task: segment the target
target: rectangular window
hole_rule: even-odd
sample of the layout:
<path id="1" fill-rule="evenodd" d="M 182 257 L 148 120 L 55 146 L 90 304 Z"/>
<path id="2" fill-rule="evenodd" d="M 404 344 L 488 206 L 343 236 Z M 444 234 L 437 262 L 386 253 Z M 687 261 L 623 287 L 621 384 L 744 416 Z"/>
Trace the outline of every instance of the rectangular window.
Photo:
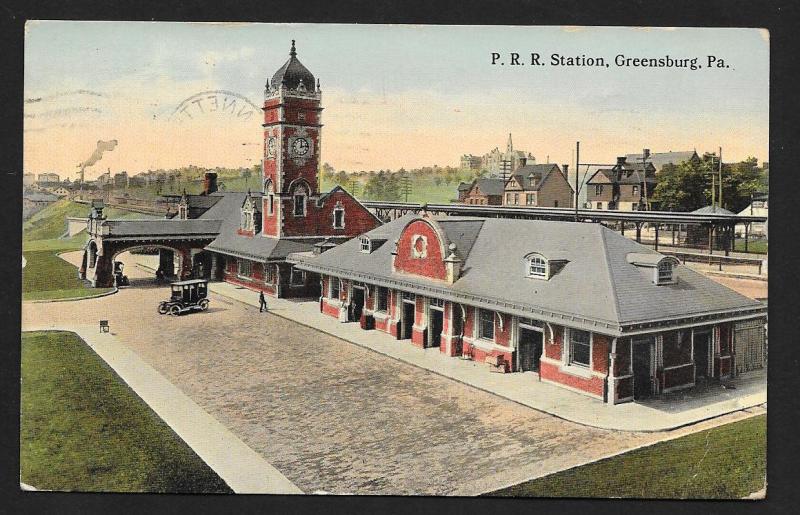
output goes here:
<path id="1" fill-rule="evenodd" d="M 339 278 L 335 277 L 329 277 L 329 298 L 334 299 L 340 299 L 340 282 Z"/>
<path id="2" fill-rule="evenodd" d="M 371 249 L 370 239 L 366 237 L 362 237 L 360 240 L 360 246 L 361 252 L 368 253 L 370 253 Z"/>
<path id="3" fill-rule="evenodd" d="M 252 262 L 248 260 L 242 259 L 238 259 L 238 275 L 245 277 L 251 277 L 252 273 Z"/>
<path id="4" fill-rule="evenodd" d="M 293 209 L 294 216 L 305 216 L 305 195 L 295 195 L 294 198 L 294 211 Z"/>
<path id="5" fill-rule="evenodd" d="M 386 312 L 388 308 L 388 289 L 383 287 L 377 287 L 377 306 L 376 311 L 382 312 Z"/>
<path id="6" fill-rule="evenodd" d="M 507 193 L 506 196 L 506 202 L 507 204 L 511 204 L 512 200 L 512 195 L 511 193 Z"/>
<path id="7" fill-rule="evenodd" d="M 534 205 L 535 203 L 535 195 L 533 194 L 527 194 L 526 197 L 526 204 L 529 205 Z"/>
<path id="8" fill-rule="evenodd" d="M 264 267 L 264 280 L 266 284 L 273 284 L 275 280 L 275 273 L 273 265 L 265 264 Z"/>
<path id="9" fill-rule="evenodd" d="M 408 292 L 402 292 L 402 299 L 405 300 L 415 300 L 415 294 Z"/>
<path id="10" fill-rule="evenodd" d="M 438 307 L 442 308 L 444 305 L 444 301 L 441 299 L 434 298 L 430 298 L 429 301 L 429 305 L 433 307 Z"/>
<path id="11" fill-rule="evenodd" d="M 514 196 L 514 204 L 517 205 L 519 204 L 519 194 L 515 193 Z"/>
<path id="12" fill-rule="evenodd" d="M 595 194 L 597 195 L 601 195 L 603 190 L 603 186 L 601 185 L 596 185 L 595 188 Z"/>
<path id="13" fill-rule="evenodd" d="M 555 208 L 559 207 L 559 202 L 560 201 L 556 200 L 554 202 L 554 207 L 557 207 Z"/>
<path id="14" fill-rule="evenodd" d="M 339 229 L 344 228 L 344 210 L 342 209 L 335 209 L 334 212 L 334 228 L 338 228 Z"/>
<path id="15" fill-rule="evenodd" d="M 632 192 L 634 196 L 638 194 L 638 186 L 634 185 L 633 187 L 632 185 Z"/>
<path id="16" fill-rule="evenodd" d="M 575 329 L 569 329 L 570 345 L 569 364 L 586 367 L 590 367 L 590 333 L 586 331 Z"/>
<path id="17" fill-rule="evenodd" d="M 290 283 L 293 286 L 301 286 L 305 284 L 305 271 L 297 269 L 293 267 L 291 270 Z"/>
<path id="18" fill-rule="evenodd" d="M 268 198 L 268 214 L 271 215 L 274 213 L 274 195 L 270 194 Z"/>
<path id="19" fill-rule="evenodd" d="M 601 202 L 597 202 L 596 205 L 596 209 L 600 210 L 601 208 L 602 210 L 602 204 Z"/>
<path id="20" fill-rule="evenodd" d="M 492 340 L 494 339 L 494 312 L 482 309 L 479 309 L 479 337 L 483 339 Z"/>

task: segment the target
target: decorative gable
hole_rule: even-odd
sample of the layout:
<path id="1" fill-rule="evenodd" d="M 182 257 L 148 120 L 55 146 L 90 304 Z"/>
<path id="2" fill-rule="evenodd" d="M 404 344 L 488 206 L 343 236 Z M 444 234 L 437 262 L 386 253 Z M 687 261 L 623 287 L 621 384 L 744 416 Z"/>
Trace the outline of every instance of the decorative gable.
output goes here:
<path id="1" fill-rule="evenodd" d="M 447 256 L 443 233 L 436 228 L 434 221 L 427 219 L 416 219 L 409 222 L 401 233 L 397 241 L 393 264 L 394 271 L 443 281 L 447 279 L 447 271 L 445 261 Z"/>

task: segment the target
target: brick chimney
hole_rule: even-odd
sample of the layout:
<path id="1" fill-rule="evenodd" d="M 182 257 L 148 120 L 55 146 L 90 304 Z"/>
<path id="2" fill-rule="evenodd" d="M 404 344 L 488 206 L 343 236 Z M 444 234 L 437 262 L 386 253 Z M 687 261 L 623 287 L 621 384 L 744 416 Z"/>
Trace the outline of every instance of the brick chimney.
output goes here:
<path id="1" fill-rule="evenodd" d="M 563 172 L 565 176 L 568 176 L 568 164 L 564 164 L 562 165 L 563 169 Z"/>
<path id="2" fill-rule="evenodd" d="M 208 195 L 217 191 L 217 172 L 206 172 L 204 176 L 203 187 L 203 195 Z"/>

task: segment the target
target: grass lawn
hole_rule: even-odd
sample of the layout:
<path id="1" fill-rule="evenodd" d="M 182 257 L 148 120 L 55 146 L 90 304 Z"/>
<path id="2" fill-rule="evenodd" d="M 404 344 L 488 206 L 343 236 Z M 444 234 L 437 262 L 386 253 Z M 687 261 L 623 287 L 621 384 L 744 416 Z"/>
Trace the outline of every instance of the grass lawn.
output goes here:
<path id="1" fill-rule="evenodd" d="M 40 489 L 74 491 L 213 493 L 232 493 L 229 487 L 73 332 L 28 332 L 22 334 L 20 455 L 21 461 L 21 481 Z"/>
<path id="2" fill-rule="evenodd" d="M 40 250 L 32 251 L 24 250 L 23 255 L 26 260 L 26 265 L 23 269 L 22 286 L 23 300 L 64 299 L 98 294 L 112 290 L 112 288 L 91 288 L 83 281 L 78 278 L 76 267 L 68 263 L 56 255 L 56 250 Z"/>
<path id="3" fill-rule="evenodd" d="M 748 252 L 753 253 L 764 254 L 768 254 L 768 240 L 764 239 L 760 239 L 754 240 L 750 239 L 748 242 Z M 734 250 L 737 251 L 744 252 L 744 239 L 735 239 Z"/>
<path id="4" fill-rule="evenodd" d="M 599 497 L 689 499 L 739 499 L 763 488 L 766 471 L 766 415 L 761 415 L 686 436 L 513 486 L 486 495 L 493 496 L 549 497 Z"/>

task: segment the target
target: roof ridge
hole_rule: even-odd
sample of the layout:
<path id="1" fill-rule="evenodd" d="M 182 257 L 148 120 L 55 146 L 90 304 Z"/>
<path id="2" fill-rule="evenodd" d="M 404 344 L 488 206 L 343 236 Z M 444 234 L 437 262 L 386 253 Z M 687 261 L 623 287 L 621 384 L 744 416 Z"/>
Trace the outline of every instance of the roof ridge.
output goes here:
<path id="1" fill-rule="evenodd" d="M 603 251 L 604 258 L 604 263 L 606 270 L 606 275 L 609 281 L 613 303 L 612 305 L 615 317 L 617 322 L 621 322 L 621 314 L 618 297 L 613 274 L 610 264 L 610 257 L 606 237 L 607 227 L 597 223 Z"/>

